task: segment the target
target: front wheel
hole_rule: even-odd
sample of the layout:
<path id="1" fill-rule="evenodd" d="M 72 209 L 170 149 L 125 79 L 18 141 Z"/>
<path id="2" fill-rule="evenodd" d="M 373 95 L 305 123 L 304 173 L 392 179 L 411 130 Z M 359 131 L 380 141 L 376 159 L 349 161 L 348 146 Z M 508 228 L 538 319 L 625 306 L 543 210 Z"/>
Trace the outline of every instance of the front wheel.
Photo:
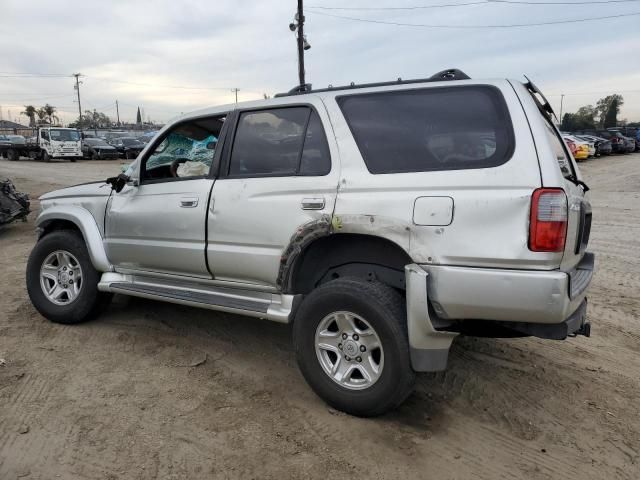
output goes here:
<path id="1" fill-rule="evenodd" d="M 45 151 L 42 154 L 42 160 L 45 162 L 50 162 L 51 160 L 51 158 L 49 154 Z"/>
<path id="2" fill-rule="evenodd" d="M 35 308 L 44 316 L 53 322 L 67 324 L 79 323 L 92 317 L 108 304 L 112 294 L 99 292 L 97 288 L 100 276 L 91 263 L 85 242 L 79 233 L 69 230 L 62 230 L 48 234 L 38 241 L 28 258 L 26 276 L 28 294 Z"/>
<path id="3" fill-rule="evenodd" d="M 19 155 L 17 151 L 13 149 L 9 149 L 7 152 L 7 159 L 10 161 L 16 161 L 19 159 Z"/>
<path id="4" fill-rule="evenodd" d="M 396 290 L 381 283 L 352 279 L 338 279 L 320 286 L 305 298 L 296 315 L 293 327 L 294 345 L 299 366 L 303 375 L 313 390 L 330 405 L 349 414 L 366 417 L 380 415 L 399 406 L 412 391 L 415 374 L 411 368 L 408 343 L 404 299 Z"/>

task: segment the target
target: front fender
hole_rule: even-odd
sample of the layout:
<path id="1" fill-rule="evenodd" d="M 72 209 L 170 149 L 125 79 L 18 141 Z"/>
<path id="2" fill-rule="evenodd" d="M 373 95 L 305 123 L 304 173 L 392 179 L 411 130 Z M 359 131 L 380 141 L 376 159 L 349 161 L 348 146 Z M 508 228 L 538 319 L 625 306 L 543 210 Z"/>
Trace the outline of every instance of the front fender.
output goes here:
<path id="1" fill-rule="evenodd" d="M 107 257 L 102 236 L 94 218 L 89 211 L 81 207 L 68 205 L 62 206 L 52 206 L 42 211 L 36 219 L 35 223 L 38 228 L 45 228 L 51 222 L 58 220 L 63 220 L 71 222 L 78 227 L 83 236 L 94 268 L 101 272 L 112 271 L 112 266 Z"/>

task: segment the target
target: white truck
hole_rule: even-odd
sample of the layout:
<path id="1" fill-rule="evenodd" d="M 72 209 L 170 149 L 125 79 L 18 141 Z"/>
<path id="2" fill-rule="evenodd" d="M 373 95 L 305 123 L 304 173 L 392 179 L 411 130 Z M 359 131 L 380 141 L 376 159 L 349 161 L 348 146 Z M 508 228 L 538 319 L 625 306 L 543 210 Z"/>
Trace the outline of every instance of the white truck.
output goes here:
<path id="1" fill-rule="evenodd" d="M 47 162 L 55 158 L 67 158 L 73 162 L 82 157 L 81 136 L 78 130 L 70 128 L 54 127 L 39 127 L 35 139 L 35 143 L 26 143 L 4 142 L 0 143 L 0 153 L 11 161 L 15 161 L 19 160 L 21 156 L 36 159 L 41 159 Z"/>

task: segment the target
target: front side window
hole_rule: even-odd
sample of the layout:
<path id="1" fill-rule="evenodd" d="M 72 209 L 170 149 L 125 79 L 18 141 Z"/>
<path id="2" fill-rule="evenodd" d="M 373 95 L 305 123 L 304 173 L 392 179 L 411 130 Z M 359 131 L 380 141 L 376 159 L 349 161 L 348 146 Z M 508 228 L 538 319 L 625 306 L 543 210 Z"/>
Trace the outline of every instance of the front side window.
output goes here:
<path id="1" fill-rule="evenodd" d="M 325 175 L 331 170 L 331 163 L 328 144 L 321 121 L 317 113 L 309 107 L 288 107 L 266 110 L 242 112 L 239 118 L 232 150 L 229 172 L 230 176 L 247 176 L 251 177 L 264 176 Z"/>
<path id="2" fill-rule="evenodd" d="M 168 132 L 143 163 L 141 171 L 141 180 L 149 180 L 174 179 L 208 176 L 214 158 L 215 150 L 226 116 L 219 116 L 202 119 L 198 119 L 179 124 Z"/>
<path id="3" fill-rule="evenodd" d="M 374 174 L 450 170 L 495 167 L 508 161 L 514 149 L 514 137 L 511 121 L 505 101 L 498 89 L 488 86 L 472 86 L 419 89 L 344 96 L 337 99 L 369 171 Z"/>

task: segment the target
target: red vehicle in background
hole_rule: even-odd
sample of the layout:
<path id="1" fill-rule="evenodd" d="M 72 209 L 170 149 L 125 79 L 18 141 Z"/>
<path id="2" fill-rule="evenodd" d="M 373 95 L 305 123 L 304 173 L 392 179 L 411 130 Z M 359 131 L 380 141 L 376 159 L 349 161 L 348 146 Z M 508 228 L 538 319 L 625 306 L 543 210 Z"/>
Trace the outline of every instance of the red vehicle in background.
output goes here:
<path id="1" fill-rule="evenodd" d="M 563 137 L 563 138 L 569 149 L 572 155 L 575 159 L 576 153 L 577 155 L 578 148 L 575 142 L 565 137 Z"/>

